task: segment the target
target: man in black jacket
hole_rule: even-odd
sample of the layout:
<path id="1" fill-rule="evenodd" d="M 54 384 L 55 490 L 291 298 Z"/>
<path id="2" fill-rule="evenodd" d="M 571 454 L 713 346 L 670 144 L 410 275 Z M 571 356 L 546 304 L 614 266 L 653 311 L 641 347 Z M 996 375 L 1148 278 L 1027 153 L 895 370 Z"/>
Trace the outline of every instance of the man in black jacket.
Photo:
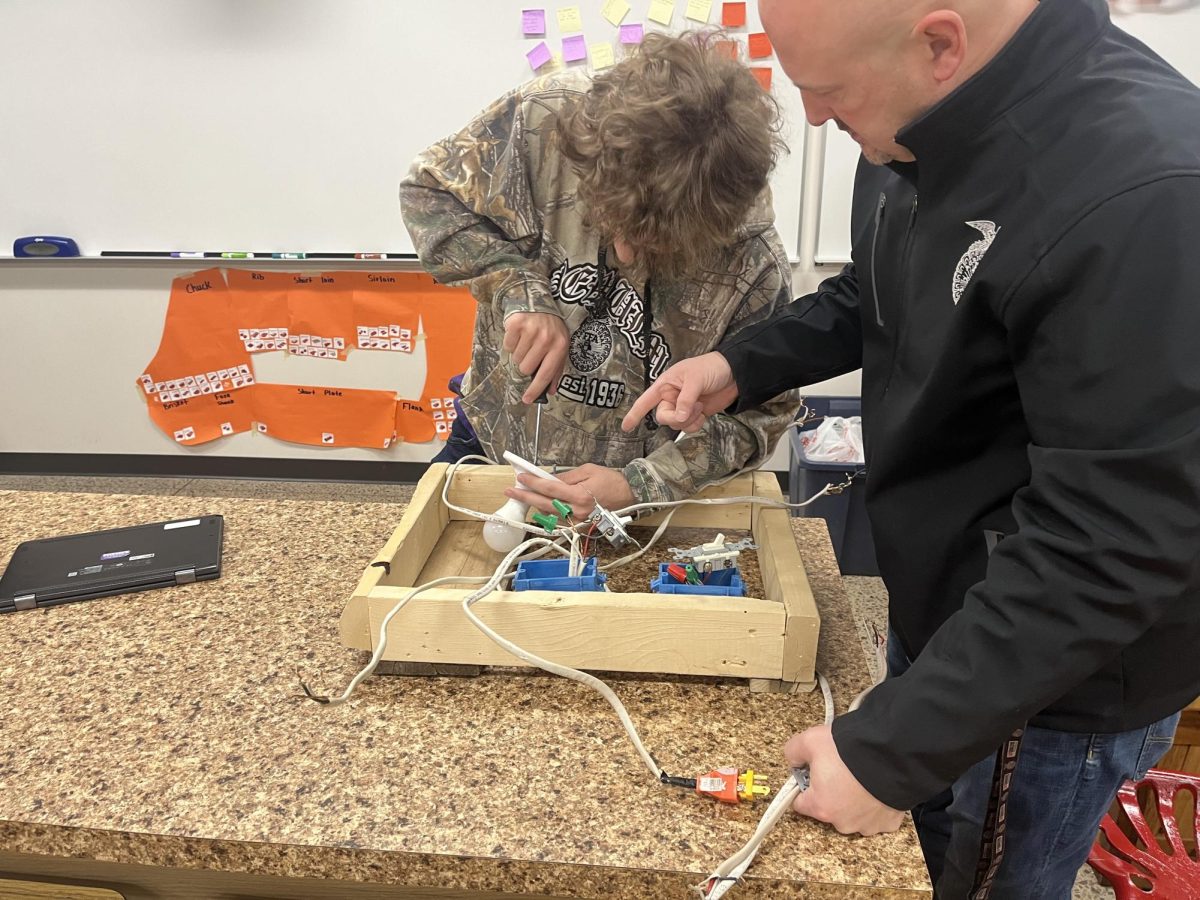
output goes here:
<path id="1" fill-rule="evenodd" d="M 631 410 L 630 425 L 656 406 L 659 422 L 686 431 L 726 409 L 742 410 L 784 390 L 862 368 L 868 504 L 879 564 L 890 594 L 889 674 L 858 711 L 794 737 L 784 750 L 791 764 L 809 764 L 813 783 L 796 808 L 851 834 L 892 830 L 912 808 L 939 897 L 1064 898 L 1118 786 L 1156 762 L 1169 744 L 1181 710 L 1200 689 L 1200 352 L 1200 90 L 1111 23 L 1104 0 L 760 0 L 762 20 L 815 125 L 832 119 L 864 149 L 853 198 L 853 264 L 778 315 L 711 352 L 671 367 Z"/>

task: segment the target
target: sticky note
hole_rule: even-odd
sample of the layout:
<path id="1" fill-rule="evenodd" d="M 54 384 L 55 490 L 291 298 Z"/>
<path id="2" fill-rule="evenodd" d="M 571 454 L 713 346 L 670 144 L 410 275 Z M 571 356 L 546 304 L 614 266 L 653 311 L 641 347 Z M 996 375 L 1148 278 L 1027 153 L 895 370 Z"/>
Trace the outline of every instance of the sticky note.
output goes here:
<path id="1" fill-rule="evenodd" d="M 771 87 L 772 68 L 767 67 L 751 67 L 750 71 L 759 82 L 763 89 L 769 91 Z"/>
<path id="2" fill-rule="evenodd" d="M 714 48 L 719 55 L 734 60 L 738 60 L 740 53 L 739 43 L 734 40 L 719 40 L 714 43 Z"/>
<path id="3" fill-rule="evenodd" d="M 635 24 L 621 25 L 619 31 L 619 40 L 622 45 L 633 45 L 642 43 L 644 35 L 643 25 L 639 23 Z"/>
<path id="4" fill-rule="evenodd" d="M 583 27 L 580 9 L 577 5 L 569 7 L 562 7 L 557 10 L 557 18 L 560 31 L 564 33 L 577 32 L 582 31 Z"/>
<path id="5" fill-rule="evenodd" d="M 526 54 L 527 58 L 532 69 L 536 72 L 543 67 L 551 58 L 551 52 L 544 41 L 536 46 Z"/>
<path id="6" fill-rule="evenodd" d="M 611 44 L 607 42 L 598 42 L 590 45 L 588 49 L 594 70 L 600 70 L 612 66 L 615 62 L 615 57 L 613 48 Z"/>
<path id="7" fill-rule="evenodd" d="M 525 9 L 522 13 L 522 31 L 524 36 L 534 36 L 545 35 L 546 31 L 545 14 L 545 9 Z"/>
<path id="8" fill-rule="evenodd" d="M 564 62 L 572 62 L 585 59 L 587 55 L 587 50 L 584 35 L 576 35 L 562 39 L 562 54 Z"/>
<path id="9" fill-rule="evenodd" d="M 541 74 L 550 74 L 564 70 L 564 65 L 563 58 L 561 53 L 553 53 L 551 59 L 541 70 Z"/>
<path id="10" fill-rule="evenodd" d="M 711 16 L 712 4 L 712 0 L 688 0 L 686 11 L 686 17 L 692 20 L 707 23 Z"/>
<path id="11" fill-rule="evenodd" d="M 746 23 L 746 2 L 724 2 L 722 9 L 722 25 L 725 27 L 744 27 Z"/>
<path id="12" fill-rule="evenodd" d="M 615 26 L 619 26 L 624 18 L 630 10 L 630 5 L 624 0 L 605 0 L 601 12 L 605 19 Z"/>
<path id="13" fill-rule="evenodd" d="M 750 34 L 748 39 L 749 47 L 749 56 L 753 59 L 760 59 L 772 56 L 773 49 L 770 41 L 765 32 Z"/>
<path id="14" fill-rule="evenodd" d="M 651 0 L 648 16 L 652 21 L 668 26 L 670 25 L 674 11 L 674 4 L 673 0 Z"/>

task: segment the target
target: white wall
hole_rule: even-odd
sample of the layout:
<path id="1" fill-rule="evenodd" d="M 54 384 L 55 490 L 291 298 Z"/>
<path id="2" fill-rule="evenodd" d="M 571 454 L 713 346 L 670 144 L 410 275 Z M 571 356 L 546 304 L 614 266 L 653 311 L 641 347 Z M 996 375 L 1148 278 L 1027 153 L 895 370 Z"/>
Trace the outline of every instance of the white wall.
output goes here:
<path id="1" fill-rule="evenodd" d="M 55 261 L 0 261 L 0 453 L 149 454 L 368 461 L 425 462 L 440 448 L 440 443 L 400 445 L 391 451 L 294 445 L 250 431 L 193 448 L 182 448 L 152 425 L 134 380 L 157 351 L 172 278 L 194 268 L 169 262 Z M 262 353 L 254 359 L 260 380 L 394 390 L 407 397 L 418 397 L 424 380 L 424 357 L 419 351 L 411 356 L 387 353 L 357 353 L 346 363 Z M 803 204 L 801 257 L 813 258 L 804 236 L 815 242 L 816 191 L 807 191 L 821 172 L 810 159 L 803 184 L 811 199 Z M 798 296 L 809 291 L 839 267 L 815 267 L 811 263 L 794 266 L 794 289 Z M 858 373 L 811 387 L 812 394 L 859 394 Z M 768 469 L 787 470 L 787 446 L 781 446 L 768 464 Z M 287 264 L 288 271 L 302 271 L 306 266 Z M 804 153 L 803 140 L 792 153 Z"/>

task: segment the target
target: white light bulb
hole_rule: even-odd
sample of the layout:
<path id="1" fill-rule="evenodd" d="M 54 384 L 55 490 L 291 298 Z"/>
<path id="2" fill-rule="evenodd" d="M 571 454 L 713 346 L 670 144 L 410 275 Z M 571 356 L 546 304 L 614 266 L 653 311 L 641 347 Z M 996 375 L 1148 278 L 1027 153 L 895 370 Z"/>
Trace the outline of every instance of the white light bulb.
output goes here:
<path id="1" fill-rule="evenodd" d="M 526 504 L 511 498 L 493 514 L 508 521 L 502 522 L 489 520 L 484 523 L 483 536 L 485 543 L 493 550 L 500 553 L 508 553 L 517 547 L 526 536 L 526 531 L 516 526 L 524 523 L 529 508 Z"/>

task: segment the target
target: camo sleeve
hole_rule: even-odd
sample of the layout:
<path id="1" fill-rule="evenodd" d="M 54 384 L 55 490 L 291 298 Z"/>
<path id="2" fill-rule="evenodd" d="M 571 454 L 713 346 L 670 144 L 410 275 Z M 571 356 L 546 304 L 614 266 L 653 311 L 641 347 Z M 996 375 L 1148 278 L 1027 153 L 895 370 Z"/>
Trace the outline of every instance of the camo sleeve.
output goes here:
<path id="1" fill-rule="evenodd" d="M 538 259 L 543 227 L 541 212 L 534 196 L 534 185 L 543 152 L 543 123 L 549 125 L 550 104 L 573 92 L 561 91 L 529 102 L 525 88 L 513 91 L 492 104 L 462 130 L 428 148 L 417 157 L 399 188 L 402 216 L 424 268 L 440 282 L 453 285 L 467 282 L 478 301 L 492 304 L 503 317 L 520 310 L 561 314 L 551 296 L 545 264 Z"/>
<path id="2" fill-rule="evenodd" d="M 668 440 L 641 459 L 635 460 L 624 468 L 624 473 L 638 502 L 661 502 L 687 498 L 708 485 L 722 482 L 746 470 L 759 467 L 772 453 L 777 442 L 794 420 L 801 406 L 800 391 L 791 389 L 756 408 L 733 415 L 723 413 L 710 417 L 703 429 L 674 441 Z M 740 329 L 761 321 L 792 302 L 790 269 L 775 231 L 771 230 L 747 243 L 762 242 L 749 253 L 747 279 L 752 285 L 727 328 L 724 337 L 734 336 Z"/>

